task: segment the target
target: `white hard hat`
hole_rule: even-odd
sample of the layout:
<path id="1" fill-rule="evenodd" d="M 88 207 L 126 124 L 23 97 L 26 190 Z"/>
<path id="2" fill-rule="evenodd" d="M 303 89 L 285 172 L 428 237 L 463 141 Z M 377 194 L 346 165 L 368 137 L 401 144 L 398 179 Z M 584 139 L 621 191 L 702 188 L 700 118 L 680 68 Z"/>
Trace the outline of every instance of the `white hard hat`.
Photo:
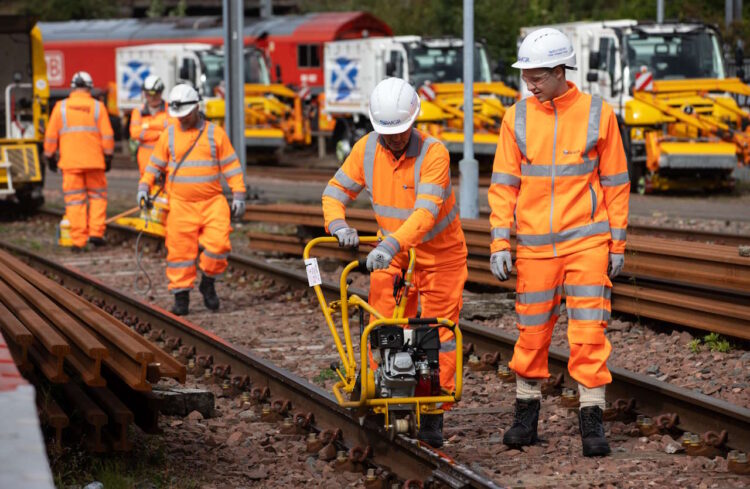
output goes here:
<path id="1" fill-rule="evenodd" d="M 170 116 L 178 118 L 186 116 L 199 105 L 200 100 L 199 95 L 193 87 L 187 84 L 179 84 L 171 89 L 169 96 L 168 111 Z"/>
<path id="2" fill-rule="evenodd" d="M 143 91 L 152 92 L 156 92 L 160 93 L 164 90 L 165 86 L 161 78 L 156 75 L 148 75 L 144 81 L 142 87 Z"/>
<path id="3" fill-rule="evenodd" d="M 561 65 L 574 69 L 576 65 L 576 55 L 572 44 L 566 35 L 554 28 L 543 28 L 532 32 L 524 39 L 518 51 L 518 61 L 511 66 L 519 69 L 552 68 Z"/>
<path id="4" fill-rule="evenodd" d="M 370 120 L 375 131 L 380 134 L 399 134 L 405 132 L 414 122 L 420 111 L 421 103 L 418 95 L 412 86 L 404 80 L 399 78 L 388 78 L 378 83 L 370 96 L 369 113 Z"/>
<path id="5" fill-rule="evenodd" d="M 73 76 L 71 80 L 71 87 L 76 88 L 93 88 L 93 80 L 91 76 L 88 72 L 84 71 L 77 71 Z"/>

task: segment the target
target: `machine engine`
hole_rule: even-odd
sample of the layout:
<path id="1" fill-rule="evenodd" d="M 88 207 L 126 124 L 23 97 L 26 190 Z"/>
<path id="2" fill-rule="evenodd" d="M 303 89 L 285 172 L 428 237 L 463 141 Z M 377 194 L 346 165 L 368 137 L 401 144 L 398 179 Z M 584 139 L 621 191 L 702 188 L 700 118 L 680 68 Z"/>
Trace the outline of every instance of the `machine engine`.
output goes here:
<path id="1" fill-rule="evenodd" d="M 370 336 L 373 358 L 378 365 L 374 374 L 376 396 L 382 398 L 419 397 L 440 395 L 439 359 L 440 341 L 437 327 L 424 326 L 412 329 L 405 329 L 398 326 L 383 326 L 374 330 Z"/>

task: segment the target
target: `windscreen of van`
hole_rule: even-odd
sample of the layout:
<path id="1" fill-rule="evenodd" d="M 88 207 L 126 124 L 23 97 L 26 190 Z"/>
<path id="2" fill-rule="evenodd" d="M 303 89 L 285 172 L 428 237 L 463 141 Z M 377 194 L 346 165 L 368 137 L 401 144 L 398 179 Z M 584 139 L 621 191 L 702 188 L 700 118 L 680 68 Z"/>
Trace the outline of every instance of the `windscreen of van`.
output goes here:
<path id="1" fill-rule="evenodd" d="M 416 87 L 420 87 L 428 80 L 433 83 L 449 83 L 462 82 L 463 76 L 463 46 L 427 46 L 421 43 L 408 43 L 406 47 L 409 58 L 409 72 L 411 83 Z M 479 46 L 474 49 L 474 82 L 491 82 L 491 77 L 488 59 L 483 47 Z"/>
<path id="2" fill-rule="evenodd" d="M 204 95 L 209 96 L 217 96 L 218 93 L 216 89 L 221 85 L 224 80 L 224 57 L 222 53 L 211 51 L 204 51 L 199 53 L 202 65 L 204 81 L 202 80 L 205 90 Z M 254 84 L 270 84 L 267 66 L 261 52 L 254 50 L 245 51 L 245 58 L 244 75 L 245 83 Z"/>
<path id="3" fill-rule="evenodd" d="M 721 79 L 725 77 L 724 67 L 718 40 L 714 33 L 710 31 L 703 30 L 686 33 L 669 33 L 649 34 L 642 32 L 631 34 L 626 37 L 626 49 L 627 59 L 631 74 L 638 73 L 644 65 L 657 80 L 705 78 L 717 78 Z M 631 87 L 634 80 L 630 80 Z"/>

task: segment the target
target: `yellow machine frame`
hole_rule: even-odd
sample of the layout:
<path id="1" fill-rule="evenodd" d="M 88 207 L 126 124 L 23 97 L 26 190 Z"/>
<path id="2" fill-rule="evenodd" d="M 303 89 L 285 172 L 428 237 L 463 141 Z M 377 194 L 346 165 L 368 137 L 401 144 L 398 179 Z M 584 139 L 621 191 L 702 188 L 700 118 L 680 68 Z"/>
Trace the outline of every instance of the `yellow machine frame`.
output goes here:
<path id="1" fill-rule="evenodd" d="M 341 299 L 327 303 L 320 285 L 313 286 L 320 305 L 340 357 L 342 367 L 335 370 L 340 380 L 333 387 L 333 392 L 340 406 L 350 408 L 369 408 L 376 414 L 383 414 L 385 418 L 385 427 L 390 426 L 389 417 L 389 406 L 411 404 L 415 407 L 416 426 L 420 427 L 420 413 L 441 413 L 437 405 L 441 403 L 452 403 L 460 401 L 462 395 L 463 363 L 463 354 L 462 336 L 459 326 L 446 318 L 430 318 L 431 323 L 451 328 L 455 334 L 456 344 L 456 356 L 455 393 L 443 391 L 445 395 L 401 398 L 375 398 L 374 375 L 369 366 L 368 353 L 368 335 L 377 327 L 386 325 L 407 327 L 419 320 L 404 317 L 408 290 L 412 285 L 416 255 L 414 249 L 410 249 L 408 266 L 405 275 L 405 288 L 391 318 L 386 318 L 363 299 L 355 294 L 349 295 L 347 281 L 349 273 L 361 264 L 357 259 L 345 265 L 340 278 Z M 371 321 L 362 332 L 360 340 L 360 399 L 347 401 L 344 396 L 353 392 L 357 385 L 357 369 L 349 321 L 349 311 L 357 307 L 371 315 Z M 308 242 L 303 253 L 303 259 L 308 260 L 313 247 L 319 244 L 337 242 L 336 237 L 319 237 Z M 341 314 L 341 325 L 344 338 L 343 344 L 332 314 L 340 310 Z M 376 243 L 380 238 L 373 236 L 359 238 L 361 243 Z"/>

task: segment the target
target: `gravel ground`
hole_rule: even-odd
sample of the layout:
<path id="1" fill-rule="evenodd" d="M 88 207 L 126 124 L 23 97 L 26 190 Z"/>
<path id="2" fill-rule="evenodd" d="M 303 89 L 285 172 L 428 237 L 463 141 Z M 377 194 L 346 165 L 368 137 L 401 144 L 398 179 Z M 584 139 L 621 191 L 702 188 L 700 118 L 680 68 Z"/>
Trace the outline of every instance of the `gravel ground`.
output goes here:
<path id="1" fill-rule="evenodd" d="M 549 396 L 543 403 L 540 426 L 541 444 L 521 451 L 508 449 L 501 443 L 503 430 L 511 423 L 514 385 L 501 383 L 494 374 L 466 372 L 464 401 L 446 416 L 446 454 L 504 484 L 540 487 L 641 487 L 652 484 L 667 487 L 745 487 L 748 479 L 726 472 L 726 459 L 667 455 L 677 444 L 665 435 L 631 437 L 635 424 L 615 421 L 606 425 L 614 454 L 607 458 L 594 460 L 582 458 L 575 412 L 561 406 L 559 396 Z M 242 416 L 232 406 L 235 400 L 219 399 L 222 417 L 210 420 L 167 418 L 164 441 L 169 462 L 177 470 L 194 475 L 205 487 L 294 486 L 311 479 L 325 481 L 320 487 L 362 486 L 362 475 L 334 475 L 329 464 L 307 457 L 302 439 L 276 434 L 277 426 L 254 424 L 252 413 Z M 243 345 L 314 382 L 330 388 L 327 366 L 337 357 L 314 298 L 305 291 L 290 291 L 266 277 L 245 277 L 231 273 L 217 286 L 222 302 L 221 314 L 206 311 L 196 290 L 191 295 L 191 313 L 188 319 L 236 344 Z M 651 373 L 673 383 L 701 389 L 715 396 L 748 405 L 748 378 L 750 355 L 739 349 L 722 355 L 705 349 L 693 354 L 687 346 L 693 336 L 685 332 L 666 332 L 614 319 L 609 337 L 615 350 L 611 363 L 644 372 L 654 365 L 659 371 Z M 133 242 L 78 256 L 52 247 L 54 223 L 39 221 L 3 225 L 3 234 L 97 277 L 129 293 L 134 293 Z M 163 251 L 148 252 L 145 261 L 155 286 L 148 299 L 163 307 L 170 307 L 172 299 L 166 291 Z M 514 328 L 511 314 L 486 320 L 488 324 L 510 330 Z M 511 295 L 494 295 L 495 311 L 506 312 L 512 305 Z M 488 302 L 481 296 L 467 295 L 467 303 Z M 564 340 L 564 328 L 559 328 L 554 335 L 556 344 Z M 324 273 L 335 276 L 336 264 L 325 264 Z M 639 345 L 648 345 L 648 356 Z M 285 262 L 298 267 L 298 260 Z"/>

